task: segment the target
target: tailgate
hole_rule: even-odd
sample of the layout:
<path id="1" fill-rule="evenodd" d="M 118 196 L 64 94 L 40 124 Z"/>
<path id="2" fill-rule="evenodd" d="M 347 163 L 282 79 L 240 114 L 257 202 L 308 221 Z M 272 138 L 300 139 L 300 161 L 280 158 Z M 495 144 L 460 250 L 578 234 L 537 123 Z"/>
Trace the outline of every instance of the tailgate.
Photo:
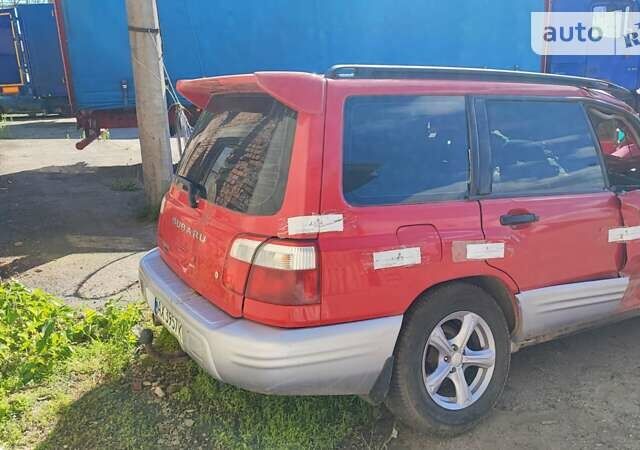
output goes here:
<path id="1" fill-rule="evenodd" d="M 244 289 L 234 282 L 235 290 L 225 281 L 228 253 L 235 239 L 248 235 L 263 241 L 273 237 L 288 237 L 287 218 L 312 214 L 317 211 L 319 200 L 319 176 L 314 180 L 305 176 L 314 160 L 321 158 L 321 140 L 319 148 L 308 128 L 309 124 L 318 125 L 315 121 L 308 122 L 308 114 L 293 109 L 263 90 L 246 88 L 249 84 L 243 83 L 241 87 L 222 89 L 214 93 L 203 112 L 188 144 L 161 212 L 158 228 L 158 243 L 163 259 L 181 279 L 197 292 L 234 317 L 242 316 Z M 233 280 L 247 280 L 249 269 L 232 265 Z M 296 237 L 309 238 L 309 234 Z M 319 152 L 316 157 L 309 152 Z"/>

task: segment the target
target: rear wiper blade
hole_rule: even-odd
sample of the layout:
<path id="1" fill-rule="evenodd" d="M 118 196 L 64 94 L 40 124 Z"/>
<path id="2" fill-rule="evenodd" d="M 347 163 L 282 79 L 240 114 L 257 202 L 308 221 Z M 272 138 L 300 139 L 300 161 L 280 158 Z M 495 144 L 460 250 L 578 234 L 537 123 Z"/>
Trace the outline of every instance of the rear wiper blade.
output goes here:
<path id="1" fill-rule="evenodd" d="M 176 178 L 180 180 L 181 184 L 187 187 L 187 189 L 190 205 L 192 208 L 196 208 L 198 204 L 198 198 L 206 198 L 206 189 L 200 184 L 196 182 L 185 177 L 179 175 L 175 175 Z"/>

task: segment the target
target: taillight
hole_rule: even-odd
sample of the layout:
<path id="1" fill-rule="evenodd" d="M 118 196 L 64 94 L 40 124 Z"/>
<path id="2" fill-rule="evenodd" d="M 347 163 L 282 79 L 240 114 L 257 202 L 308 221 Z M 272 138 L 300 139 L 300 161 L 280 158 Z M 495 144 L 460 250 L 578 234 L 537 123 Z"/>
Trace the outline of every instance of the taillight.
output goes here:
<path id="1" fill-rule="evenodd" d="M 315 244 L 305 241 L 289 241 L 273 239 L 265 243 L 249 239 L 241 238 L 235 240 L 230 251 L 229 258 L 224 276 L 225 285 L 239 294 L 244 285 L 238 278 L 244 278 L 237 273 L 250 264 L 249 274 L 244 292 L 247 298 L 262 302 L 281 305 L 304 305 L 320 303 L 319 282 L 317 252 Z M 232 270 L 237 274 L 232 274 Z"/>
<path id="2" fill-rule="evenodd" d="M 229 256 L 226 260 L 222 278 L 223 278 L 223 285 L 234 292 L 238 294 L 244 295 L 246 281 L 248 276 L 250 267 L 256 250 L 263 240 L 255 240 L 247 238 L 237 238 L 233 243 L 230 250 Z"/>
<path id="3" fill-rule="evenodd" d="M 237 260 L 247 263 L 251 264 L 256 250 L 262 242 L 261 240 L 255 240 L 247 238 L 239 238 L 234 241 L 230 250 L 229 256 Z"/>
<path id="4" fill-rule="evenodd" d="M 257 249 L 250 272 L 245 295 L 247 298 L 268 303 L 283 305 L 302 305 L 320 303 L 318 267 L 316 248 L 314 244 L 274 240 L 262 245 Z"/>

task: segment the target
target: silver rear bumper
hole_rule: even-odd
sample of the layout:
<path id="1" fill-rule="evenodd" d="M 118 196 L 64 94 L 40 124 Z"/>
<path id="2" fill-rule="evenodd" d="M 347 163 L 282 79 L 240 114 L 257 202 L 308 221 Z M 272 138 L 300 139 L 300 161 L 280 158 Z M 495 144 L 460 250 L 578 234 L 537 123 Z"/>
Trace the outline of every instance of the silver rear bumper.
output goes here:
<path id="1" fill-rule="evenodd" d="M 196 293 L 177 277 L 162 260 L 158 250 L 154 249 L 142 258 L 139 269 L 139 276 L 145 299 L 152 309 L 156 298 L 182 323 L 182 347 L 196 362 L 218 380 L 256 392 L 293 395 L 331 395 L 346 394 L 369 395 L 387 359 L 391 357 L 402 322 L 402 315 L 335 325 L 296 329 L 285 329 L 267 326 L 246 320 L 233 318 Z"/>

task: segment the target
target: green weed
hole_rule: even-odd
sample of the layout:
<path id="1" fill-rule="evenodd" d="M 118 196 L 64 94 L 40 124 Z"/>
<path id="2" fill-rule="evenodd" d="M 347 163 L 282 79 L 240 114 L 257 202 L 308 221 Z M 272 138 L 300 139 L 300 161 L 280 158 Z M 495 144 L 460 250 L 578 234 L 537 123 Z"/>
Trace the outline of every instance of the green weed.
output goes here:
<path id="1" fill-rule="evenodd" d="M 102 371 L 114 373 L 125 364 L 122 356 L 135 346 L 135 337 L 130 330 L 141 319 L 141 308 L 137 304 L 120 307 L 110 302 L 102 312 L 87 309 L 81 312 L 64 305 L 60 300 L 40 290 L 30 290 L 16 282 L 2 282 L 0 286 L 0 442 L 16 440 L 16 421 L 35 404 L 29 389 L 36 388 L 53 376 L 59 376 L 66 362 L 73 360 L 80 361 L 89 353 L 109 354 L 110 358 L 102 362 Z"/>
<path id="2" fill-rule="evenodd" d="M 20 389 L 32 382 L 37 382 L 47 377 L 58 363 L 67 359 L 84 345 L 96 341 L 101 342 L 114 341 L 130 346 L 136 343 L 130 329 L 140 320 L 141 310 L 139 306 L 129 305 L 124 308 L 116 307 L 114 303 L 108 303 L 103 313 L 89 309 L 79 312 L 65 305 L 54 297 L 40 290 L 30 290 L 16 282 L 2 282 L 0 286 L 0 391 L 11 392 Z"/>
<path id="3" fill-rule="evenodd" d="M 100 140 L 110 140 L 110 129 L 101 129 L 98 138 Z"/>
<path id="4" fill-rule="evenodd" d="M 17 283 L 0 283 L 0 428 L 0 447 L 56 449 L 133 448 L 266 448 L 270 449 L 335 448 L 351 441 L 358 431 L 376 422 L 379 411 L 356 397 L 284 397 L 255 394 L 216 381 L 192 361 L 175 365 L 159 363 L 137 352 L 132 327 L 137 323 L 151 327 L 150 321 L 142 319 L 140 305 L 119 306 L 110 302 L 103 311 L 86 310 L 81 313 L 63 305 L 58 299 L 39 290 L 32 291 Z M 177 341 L 163 328 L 157 327 L 155 344 L 166 351 L 178 349 Z"/>

